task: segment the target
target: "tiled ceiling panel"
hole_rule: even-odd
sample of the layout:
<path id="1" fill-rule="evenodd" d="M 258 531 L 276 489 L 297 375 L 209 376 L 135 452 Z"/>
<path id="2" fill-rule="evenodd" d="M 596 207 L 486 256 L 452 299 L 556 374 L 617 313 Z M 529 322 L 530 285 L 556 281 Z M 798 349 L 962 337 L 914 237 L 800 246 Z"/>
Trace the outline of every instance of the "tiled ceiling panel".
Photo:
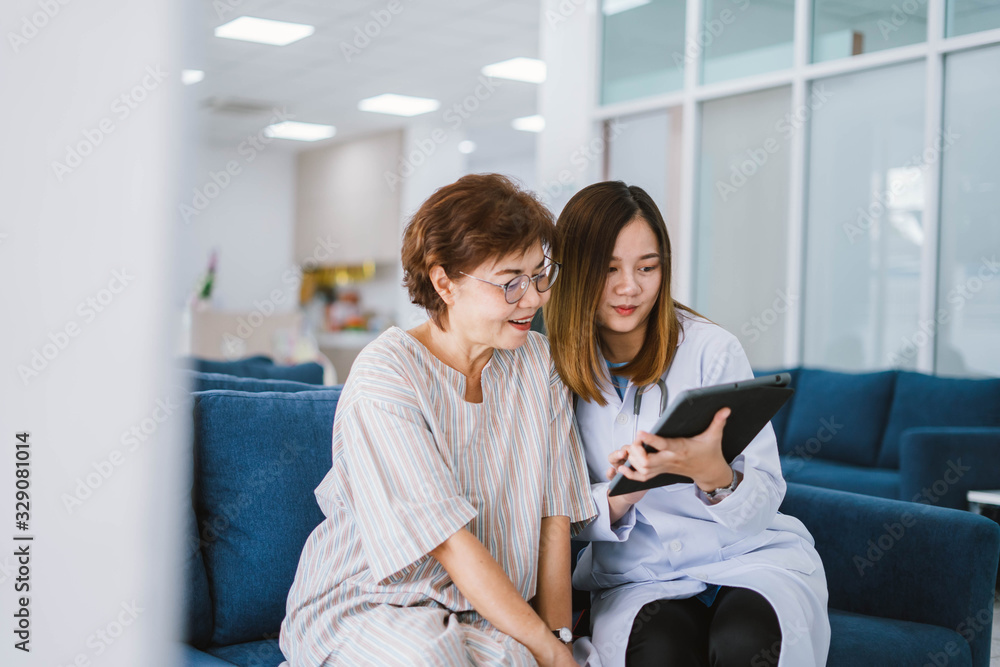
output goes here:
<path id="1" fill-rule="evenodd" d="M 364 98 L 388 92 L 440 99 L 442 107 L 429 115 L 440 118 L 446 110 L 478 93 L 484 98 L 479 72 L 484 65 L 518 56 L 538 57 L 539 0 L 398 0 L 402 10 L 393 15 L 387 12 L 388 1 L 350 0 L 203 0 L 198 33 L 189 36 L 189 68 L 205 70 L 204 80 L 187 88 L 199 110 L 200 131 L 207 143 L 223 146 L 239 144 L 248 134 L 257 132 L 272 119 L 272 108 L 285 109 L 298 120 L 332 124 L 339 129 L 331 143 L 379 130 L 403 127 L 408 119 L 358 111 L 357 102 Z M 466 127 L 508 126 L 511 119 L 537 112 L 537 85 L 497 80 L 485 99 L 473 101 Z M 242 15 L 316 25 L 314 35 L 282 48 L 214 37 L 214 28 Z M 208 107 L 209 100 L 259 103 L 266 109 L 257 115 L 221 113 Z M 318 146 L 311 143 L 285 142 L 292 151 Z"/>

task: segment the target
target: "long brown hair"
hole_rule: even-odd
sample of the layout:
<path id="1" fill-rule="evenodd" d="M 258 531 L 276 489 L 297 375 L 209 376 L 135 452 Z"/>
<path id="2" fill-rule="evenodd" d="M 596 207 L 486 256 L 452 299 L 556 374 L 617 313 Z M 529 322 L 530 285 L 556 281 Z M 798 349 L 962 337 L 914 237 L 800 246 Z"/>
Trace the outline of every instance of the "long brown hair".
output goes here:
<path id="1" fill-rule="evenodd" d="M 674 301 L 671 295 L 671 247 L 666 225 L 658 208 L 646 192 L 638 186 L 628 186 L 620 181 L 608 181 L 590 185 L 575 194 L 565 206 L 556 223 L 558 255 L 555 259 L 562 264 L 561 275 L 544 310 L 545 323 L 551 343 L 552 355 L 558 372 L 567 386 L 583 400 L 606 405 L 599 383 L 607 378 L 600 352 L 600 341 L 596 315 L 605 289 L 607 271 L 618 235 L 632 221 L 639 217 L 648 224 L 658 239 L 662 265 L 658 297 L 649 314 L 643 344 L 637 356 L 616 372 L 641 386 L 655 382 L 669 366 L 677 349 L 681 328 L 678 311 L 683 310 L 698 315 L 689 308 Z"/>

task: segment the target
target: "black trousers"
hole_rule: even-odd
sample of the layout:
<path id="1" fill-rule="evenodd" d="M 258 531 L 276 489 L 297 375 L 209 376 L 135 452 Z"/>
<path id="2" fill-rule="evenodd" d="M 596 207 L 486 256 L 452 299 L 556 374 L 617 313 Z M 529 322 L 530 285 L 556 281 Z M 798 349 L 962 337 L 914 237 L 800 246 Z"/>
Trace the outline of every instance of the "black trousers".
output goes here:
<path id="1" fill-rule="evenodd" d="M 645 604 L 633 622 L 626 654 L 626 666 L 631 667 L 770 667 L 777 665 L 781 644 L 781 633 L 776 613 L 764 597 L 753 591 L 741 588 L 722 587 L 710 608 L 696 598 L 673 600 L 660 600 Z"/>

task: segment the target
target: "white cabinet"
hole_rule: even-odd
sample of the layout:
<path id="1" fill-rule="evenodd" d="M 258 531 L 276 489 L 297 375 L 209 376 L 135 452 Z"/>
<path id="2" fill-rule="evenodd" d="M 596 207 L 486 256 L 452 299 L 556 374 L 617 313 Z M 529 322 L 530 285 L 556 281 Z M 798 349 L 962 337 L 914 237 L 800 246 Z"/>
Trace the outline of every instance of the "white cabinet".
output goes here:
<path id="1" fill-rule="evenodd" d="M 402 132 L 394 131 L 300 153 L 297 159 L 296 227 L 295 238 L 296 261 L 300 263 L 316 263 L 320 265 L 351 265 L 369 261 L 398 263 L 400 248 L 400 186 L 391 191 L 384 174 L 397 172 L 402 148 Z"/>

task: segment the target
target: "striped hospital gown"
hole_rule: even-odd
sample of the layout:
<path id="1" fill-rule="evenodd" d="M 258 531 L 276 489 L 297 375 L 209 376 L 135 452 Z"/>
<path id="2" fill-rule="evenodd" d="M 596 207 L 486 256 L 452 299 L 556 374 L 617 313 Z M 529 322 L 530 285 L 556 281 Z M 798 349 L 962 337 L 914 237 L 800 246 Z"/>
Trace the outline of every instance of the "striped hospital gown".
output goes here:
<path id="1" fill-rule="evenodd" d="M 536 665 L 532 656 L 520 643 L 498 631 L 475 611 L 429 552 L 464 526 L 484 544 L 526 600 L 535 595 L 541 518 L 556 515 L 569 516 L 574 534 L 595 515 L 579 436 L 573 423 L 569 393 L 554 370 L 546 338 L 531 331 L 526 345 L 514 350 L 497 349 L 481 374 L 483 403 L 465 402 L 465 377 L 436 358 L 410 334 L 394 326 L 365 348 L 356 360 L 338 406 L 333 432 L 333 466 L 314 494 L 327 518 L 312 532 L 303 549 L 281 629 L 280 646 L 291 667 L 326 665 Z"/>

